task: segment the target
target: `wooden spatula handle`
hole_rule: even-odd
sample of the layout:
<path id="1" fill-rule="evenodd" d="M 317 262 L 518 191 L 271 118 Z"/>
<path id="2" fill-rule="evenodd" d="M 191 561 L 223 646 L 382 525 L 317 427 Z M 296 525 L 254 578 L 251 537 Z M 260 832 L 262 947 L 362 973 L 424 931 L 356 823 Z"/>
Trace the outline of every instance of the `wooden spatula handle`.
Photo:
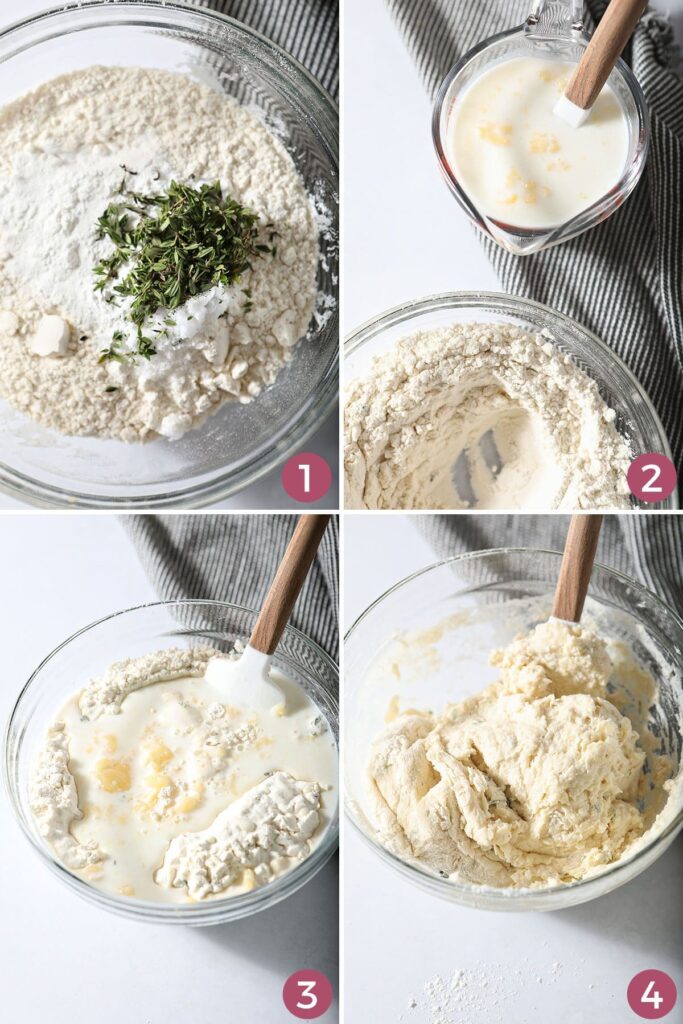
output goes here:
<path id="1" fill-rule="evenodd" d="M 571 78 L 565 93 L 566 97 L 577 106 L 584 110 L 591 108 L 626 45 L 647 5 L 647 0 L 611 0 L 600 22 Z"/>
<path id="2" fill-rule="evenodd" d="M 571 520 L 564 549 L 560 571 L 555 593 L 552 614 L 556 618 L 572 622 L 579 622 L 581 617 L 591 575 L 603 516 L 594 514 L 588 515 L 574 515 Z"/>
<path id="3" fill-rule="evenodd" d="M 294 532 L 263 604 L 250 639 L 250 645 L 265 654 L 272 654 L 277 646 L 312 563 L 331 515 L 319 514 L 307 514 L 300 517 Z"/>

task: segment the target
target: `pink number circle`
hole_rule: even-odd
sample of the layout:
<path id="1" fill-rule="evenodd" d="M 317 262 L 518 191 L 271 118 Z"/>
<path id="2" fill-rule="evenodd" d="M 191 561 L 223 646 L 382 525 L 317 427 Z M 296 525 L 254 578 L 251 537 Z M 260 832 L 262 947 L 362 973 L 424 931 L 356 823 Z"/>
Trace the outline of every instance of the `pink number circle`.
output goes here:
<path id="1" fill-rule="evenodd" d="M 651 1020 L 661 1019 L 669 1014 L 676 1004 L 677 994 L 675 983 L 669 975 L 661 971 L 652 969 L 640 972 L 632 979 L 628 987 L 627 994 L 628 1003 L 632 1011 L 641 1018 Z"/>
<path id="2" fill-rule="evenodd" d="M 315 970 L 299 970 L 291 975 L 287 980 L 283 988 L 283 1001 L 286 1008 L 293 1016 L 303 1020 L 310 1020 L 318 1018 L 328 1010 L 332 1002 L 333 994 L 331 983 L 325 975 Z"/>
<path id="3" fill-rule="evenodd" d="M 639 455 L 635 458 L 628 469 L 627 478 L 628 485 L 632 493 L 640 500 L 647 503 L 661 502 L 670 496 L 676 487 L 677 479 L 676 469 L 671 461 L 661 453 L 647 453 Z"/>
<path id="4" fill-rule="evenodd" d="M 326 460 L 317 454 L 308 452 L 302 452 L 289 459 L 283 467 L 281 479 L 283 487 L 289 497 L 299 502 L 312 502 L 321 499 L 329 491 L 332 481 L 332 471 Z"/>

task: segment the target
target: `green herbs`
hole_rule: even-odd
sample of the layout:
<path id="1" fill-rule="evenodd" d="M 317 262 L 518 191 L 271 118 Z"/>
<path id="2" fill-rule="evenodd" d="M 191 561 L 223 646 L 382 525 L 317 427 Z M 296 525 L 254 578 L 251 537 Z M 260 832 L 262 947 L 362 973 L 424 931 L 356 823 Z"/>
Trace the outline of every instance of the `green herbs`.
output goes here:
<path id="1" fill-rule="evenodd" d="M 96 292 L 110 289 L 105 301 L 116 303 L 118 296 L 132 297 L 128 314 L 137 328 L 137 355 L 149 359 L 156 351 L 154 340 L 144 334 L 144 324 L 160 310 L 174 310 L 189 299 L 217 285 L 227 286 L 238 282 L 244 272 L 251 268 L 253 260 L 276 252 L 272 243 L 277 234 L 268 226 L 270 245 L 261 243 L 258 215 L 229 197 L 224 198 L 219 181 L 195 187 L 172 180 L 166 193 L 149 196 L 125 189 L 125 179 L 121 186 L 122 202 L 111 202 L 98 221 L 98 238 L 109 238 L 115 250 L 94 268 Z M 103 352 L 100 361 L 125 359 L 121 351 L 122 332 L 114 332 L 111 347 Z M 163 321 L 166 328 L 175 326 L 174 318 L 167 316 Z"/>

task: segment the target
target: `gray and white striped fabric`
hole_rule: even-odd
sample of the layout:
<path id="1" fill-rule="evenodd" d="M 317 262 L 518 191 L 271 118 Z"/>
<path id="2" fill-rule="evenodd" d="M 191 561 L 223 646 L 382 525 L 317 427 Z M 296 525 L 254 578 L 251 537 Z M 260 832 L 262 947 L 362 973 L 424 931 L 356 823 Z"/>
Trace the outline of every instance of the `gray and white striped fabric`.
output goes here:
<path id="1" fill-rule="evenodd" d="M 194 0 L 237 20 L 259 32 L 299 60 L 334 98 L 338 101 L 339 83 L 339 7 L 336 0 Z"/>
<path id="2" fill-rule="evenodd" d="M 683 517 L 677 515 L 645 514 L 607 515 L 604 520 L 596 560 L 609 567 L 616 569 L 646 586 L 683 617 Z M 542 549 L 562 551 L 570 518 L 562 515 L 460 515 L 413 516 L 414 523 L 442 558 L 465 552 L 492 548 L 529 546 Z"/>
<path id="3" fill-rule="evenodd" d="M 135 515 L 122 517 L 123 525 L 134 543 L 143 566 L 161 600 L 197 599 L 226 601 L 253 609 L 260 607 L 296 525 L 297 516 L 272 514 L 196 514 L 192 515 Z M 338 521 L 334 516 L 328 526 L 313 564 L 297 601 L 291 621 L 294 626 L 312 639 L 336 661 L 338 654 Z"/>
<path id="4" fill-rule="evenodd" d="M 679 473 L 683 464 L 683 222 L 680 197 L 683 193 L 683 80 L 676 74 L 672 30 L 665 20 L 649 10 L 640 22 L 626 56 L 642 86 L 651 115 L 652 139 L 646 170 L 636 190 L 619 211 L 591 231 L 560 246 L 528 257 L 517 257 L 500 249 L 493 241 L 481 237 L 505 291 L 543 302 L 576 320 L 597 334 L 625 361 L 650 396 L 663 423 Z M 491 35 L 523 23 L 531 6 L 529 0 L 423 0 L 386 0 L 431 96 L 455 61 L 472 46 Z M 591 28 L 607 7 L 605 0 L 589 0 L 586 23 Z"/>

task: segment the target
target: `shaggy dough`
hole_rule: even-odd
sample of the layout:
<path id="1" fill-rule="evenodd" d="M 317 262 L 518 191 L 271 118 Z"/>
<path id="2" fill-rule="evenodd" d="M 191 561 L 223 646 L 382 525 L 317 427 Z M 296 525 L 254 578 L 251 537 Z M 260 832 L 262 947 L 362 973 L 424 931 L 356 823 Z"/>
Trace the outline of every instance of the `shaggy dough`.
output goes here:
<path id="1" fill-rule="evenodd" d="M 612 667 L 605 643 L 587 628 L 549 620 L 492 655 L 491 662 L 500 669 L 500 679 L 475 697 L 447 706 L 440 715 L 413 711 L 402 713 L 373 744 L 369 772 L 382 843 L 402 858 L 417 860 L 456 881 L 499 887 L 553 886 L 578 880 L 619 859 L 647 828 L 637 800 L 642 790 L 645 756 L 638 733 L 612 702 L 607 687 Z"/>

